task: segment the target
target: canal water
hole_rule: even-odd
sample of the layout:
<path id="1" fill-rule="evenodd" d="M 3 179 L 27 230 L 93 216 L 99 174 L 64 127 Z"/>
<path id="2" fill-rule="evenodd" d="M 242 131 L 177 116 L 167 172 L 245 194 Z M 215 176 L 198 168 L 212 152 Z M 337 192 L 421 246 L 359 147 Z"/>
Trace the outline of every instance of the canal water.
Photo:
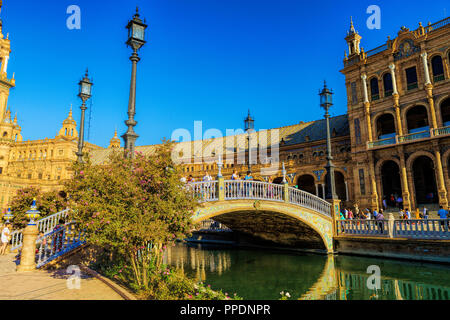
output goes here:
<path id="1" fill-rule="evenodd" d="M 167 251 L 165 262 L 182 270 L 187 275 L 197 279 L 217 290 L 221 290 L 231 295 L 235 293 L 246 300 L 277 300 L 281 298 L 280 292 L 288 292 L 291 299 L 312 300 L 450 300 L 450 266 L 435 264 L 338 255 L 332 256 L 286 251 L 277 251 L 270 249 L 246 249 L 236 247 L 179 243 Z M 378 283 L 376 275 L 378 270 L 380 275 Z"/>

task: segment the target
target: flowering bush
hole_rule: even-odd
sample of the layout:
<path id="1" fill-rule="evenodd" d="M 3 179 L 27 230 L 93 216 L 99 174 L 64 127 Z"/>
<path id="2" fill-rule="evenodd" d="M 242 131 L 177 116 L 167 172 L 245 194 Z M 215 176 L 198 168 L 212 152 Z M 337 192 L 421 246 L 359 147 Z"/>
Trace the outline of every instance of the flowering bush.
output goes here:
<path id="1" fill-rule="evenodd" d="M 70 206 L 74 211 L 74 219 L 80 222 L 87 233 L 89 242 L 96 245 L 109 248 L 116 259 L 123 259 L 135 281 L 137 288 L 149 289 L 151 280 L 156 275 L 161 275 L 163 248 L 167 245 L 171 244 L 178 238 L 185 237 L 192 228 L 191 217 L 198 203 L 184 187 L 180 180 L 181 174 L 172 161 L 171 156 L 172 145 L 168 143 L 158 146 L 154 155 L 147 156 L 137 152 L 134 158 L 125 158 L 122 152 L 114 152 L 106 164 L 94 166 L 87 160 L 82 164 L 76 163 L 73 168 L 74 176 L 65 186 L 70 198 Z"/>
<path id="2" fill-rule="evenodd" d="M 65 191 L 60 191 L 42 192 L 39 188 L 33 187 L 29 187 L 18 190 L 16 195 L 12 199 L 10 203 L 11 212 L 14 214 L 13 223 L 15 228 L 22 228 L 26 226 L 27 220 L 24 213 L 29 210 L 34 198 L 36 198 L 37 209 L 41 212 L 41 218 L 45 217 L 63 210 L 67 208 L 67 197 Z"/>

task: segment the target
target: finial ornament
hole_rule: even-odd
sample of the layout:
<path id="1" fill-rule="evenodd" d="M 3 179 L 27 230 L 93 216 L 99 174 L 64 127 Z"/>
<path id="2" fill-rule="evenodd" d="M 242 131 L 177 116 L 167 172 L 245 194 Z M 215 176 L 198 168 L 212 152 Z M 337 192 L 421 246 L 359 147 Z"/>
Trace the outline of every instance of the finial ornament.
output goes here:
<path id="1" fill-rule="evenodd" d="M 223 168 L 222 156 L 223 155 L 219 154 L 218 159 L 218 164 L 217 162 L 218 168 L 218 177 L 221 178 L 222 176 L 222 166 Z"/>
<path id="2" fill-rule="evenodd" d="M 283 161 L 282 166 L 283 182 L 284 183 L 286 183 L 287 182 L 286 177 L 286 173 L 285 164 Z"/>

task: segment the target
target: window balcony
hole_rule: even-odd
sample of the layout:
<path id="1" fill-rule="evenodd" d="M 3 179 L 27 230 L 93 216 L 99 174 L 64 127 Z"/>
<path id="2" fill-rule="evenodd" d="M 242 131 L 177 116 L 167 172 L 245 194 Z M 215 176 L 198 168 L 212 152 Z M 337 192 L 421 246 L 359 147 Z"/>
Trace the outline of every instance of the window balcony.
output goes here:
<path id="1" fill-rule="evenodd" d="M 414 83 L 410 83 L 407 85 L 407 89 L 408 91 L 411 90 L 418 88 L 418 83 L 416 82 Z"/>
<path id="2" fill-rule="evenodd" d="M 437 75 L 433 77 L 433 80 L 435 83 L 441 81 L 445 80 L 445 78 L 444 74 L 440 74 L 442 75 Z"/>
<path id="3" fill-rule="evenodd" d="M 411 131 L 415 131 L 402 136 L 394 135 L 396 136 L 381 139 L 371 142 L 367 142 L 367 149 L 377 149 L 385 147 L 393 146 L 399 144 L 405 144 L 410 143 L 415 141 L 431 139 L 446 136 L 450 136 L 450 124 L 445 123 L 447 126 L 435 129 L 428 129 L 428 127 L 423 128 L 419 128 Z"/>

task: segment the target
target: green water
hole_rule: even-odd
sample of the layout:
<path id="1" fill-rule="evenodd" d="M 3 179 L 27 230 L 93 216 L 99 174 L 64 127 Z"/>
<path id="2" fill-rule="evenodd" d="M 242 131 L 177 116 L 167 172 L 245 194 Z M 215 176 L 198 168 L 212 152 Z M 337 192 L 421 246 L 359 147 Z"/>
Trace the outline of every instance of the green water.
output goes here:
<path id="1" fill-rule="evenodd" d="M 188 275 L 210 285 L 214 289 L 220 289 L 229 294 L 235 293 L 247 300 L 276 300 L 281 297 L 280 292 L 289 292 L 292 299 L 367 300 L 371 299 L 384 300 L 450 300 L 450 266 L 384 259 L 344 256 L 326 256 L 313 254 L 259 249 L 246 249 L 220 246 L 200 245 L 188 245 L 179 243 L 168 251 L 165 262 L 183 270 Z M 381 273 L 379 289 L 366 286 L 371 273 L 367 273 L 367 267 L 377 265 Z M 377 285 L 373 280 L 368 283 Z"/>

